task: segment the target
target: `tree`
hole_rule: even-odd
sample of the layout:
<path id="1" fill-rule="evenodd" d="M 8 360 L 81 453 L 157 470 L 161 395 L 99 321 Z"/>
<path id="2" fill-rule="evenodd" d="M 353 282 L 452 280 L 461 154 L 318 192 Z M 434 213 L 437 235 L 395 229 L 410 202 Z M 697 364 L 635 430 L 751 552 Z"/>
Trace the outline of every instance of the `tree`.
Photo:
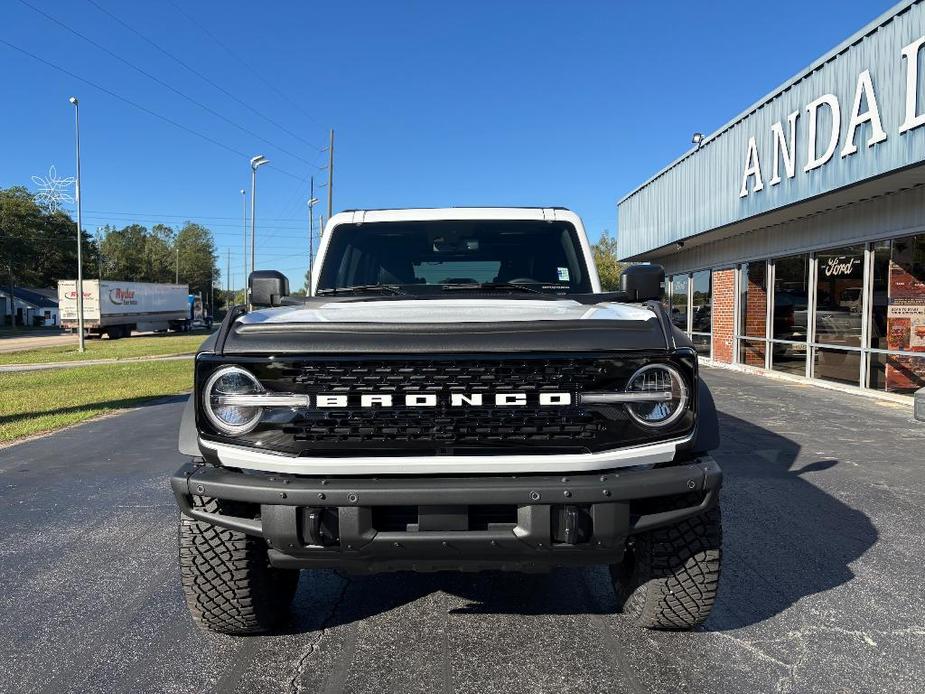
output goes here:
<path id="1" fill-rule="evenodd" d="M 163 283 L 169 283 L 175 281 L 176 265 L 176 255 L 175 251 L 176 237 L 174 230 L 169 226 L 161 224 L 155 224 L 151 229 L 145 240 L 145 247 L 146 267 L 143 275 L 147 281 Z"/>
<path id="2" fill-rule="evenodd" d="M 592 247 L 592 254 L 600 277 L 602 289 L 606 291 L 616 291 L 620 289 L 620 276 L 627 265 L 618 261 L 616 237 L 611 237 L 606 228 L 600 238 Z"/>
<path id="3" fill-rule="evenodd" d="M 0 190 L 0 269 L 4 286 L 8 284 L 11 269 L 16 285 L 47 288 L 54 287 L 58 279 L 73 278 L 77 275 L 76 223 L 64 212 L 51 210 L 36 203 L 32 194 L 25 187 L 18 186 Z M 84 274 L 88 277 L 95 277 L 98 260 L 98 249 L 96 244 L 86 232 L 82 231 L 82 257 Z"/>
<path id="4" fill-rule="evenodd" d="M 182 229 L 177 233 L 175 241 L 175 251 L 179 251 L 179 277 L 180 281 L 189 285 L 191 293 L 202 293 L 203 297 L 208 297 L 213 287 L 213 283 L 217 283 L 221 275 L 218 267 L 214 241 L 211 231 L 201 225 L 187 221 Z"/>
<path id="5" fill-rule="evenodd" d="M 108 229 L 106 234 L 101 243 L 101 250 L 104 260 L 104 269 L 103 274 L 106 279 L 121 281 L 143 281 L 150 276 L 146 268 L 146 254 L 148 231 L 146 227 L 136 224 L 132 224 L 120 229 Z"/>

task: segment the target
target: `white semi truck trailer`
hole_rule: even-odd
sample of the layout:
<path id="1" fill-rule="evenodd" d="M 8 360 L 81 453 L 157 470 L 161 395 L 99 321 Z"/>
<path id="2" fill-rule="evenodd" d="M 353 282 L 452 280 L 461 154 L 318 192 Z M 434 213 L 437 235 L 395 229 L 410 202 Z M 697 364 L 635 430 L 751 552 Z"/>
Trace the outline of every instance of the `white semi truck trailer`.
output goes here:
<path id="1" fill-rule="evenodd" d="M 84 331 L 89 335 L 107 335 L 112 339 L 129 336 L 133 330 L 144 331 L 188 331 L 191 326 L 188 285 L 92 280 L 83 280 L 83 293 Z M 78 330 L 78 309 L 76 280 L 60 280 L 58 284 L 59 310 L 60 322 L 63 327 Z"/>

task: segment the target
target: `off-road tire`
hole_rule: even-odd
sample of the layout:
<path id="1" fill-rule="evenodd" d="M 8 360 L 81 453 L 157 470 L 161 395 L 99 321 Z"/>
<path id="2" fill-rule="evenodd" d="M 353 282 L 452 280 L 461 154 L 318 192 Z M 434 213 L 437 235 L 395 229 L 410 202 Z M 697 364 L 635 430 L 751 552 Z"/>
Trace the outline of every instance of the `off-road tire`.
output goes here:
<path id="1" fill-rule="evenodd" d="M 701 624 L 707 619 L 715 603 L 720 575 L 722 534 L 720 509 L 718 505 L 705 513 L 670 526 L 655 529 L 632 537 L 622 563 L 610 566 L 619 611 L 623 612 L 638 627 L 663 630 L 687 630 Z"/>
<path id="2" fill-rule="evenodd" d="M 212 631 L 235 635 L 263 633 L 275 629 L 286 619 L 298 583 L 299 571 L 274 568 L 269 564 L 265 540 L 181 516 L 179 527 L 179 562 L 183 591 L 194 622 Z M 195 505 L 209 511 L 241 516 L 227 501 L 220 505 L 216 499 L 194 497 Z"/>

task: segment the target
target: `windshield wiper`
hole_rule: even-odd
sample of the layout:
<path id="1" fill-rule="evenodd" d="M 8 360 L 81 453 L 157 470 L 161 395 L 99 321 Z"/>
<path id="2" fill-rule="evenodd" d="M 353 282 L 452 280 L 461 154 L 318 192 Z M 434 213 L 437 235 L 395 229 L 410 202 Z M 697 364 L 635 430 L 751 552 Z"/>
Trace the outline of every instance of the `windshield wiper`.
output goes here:
<path id="1" fill-rule="evenodd" d="M 504 282 L 484 282 L 482 283 L 446 284 L 442 285 L 443 289 L 448 291 L 455 290 L 517 290 L 537 294 L 544 294 L 540 290 L 532 288 L 523 284 Z"/>
<path id="2" fill-rule="evenodd" d="M 365 285 L 356 285 L 347 287 L 325 288 L 316 290 L 316 296 L 322 296 L 342 294 L 352 294 L 368 292 L 375 293 L 375 292 L 396 295 L 406 294 L 400 285 L 392 284 L 369 284 Z"/>

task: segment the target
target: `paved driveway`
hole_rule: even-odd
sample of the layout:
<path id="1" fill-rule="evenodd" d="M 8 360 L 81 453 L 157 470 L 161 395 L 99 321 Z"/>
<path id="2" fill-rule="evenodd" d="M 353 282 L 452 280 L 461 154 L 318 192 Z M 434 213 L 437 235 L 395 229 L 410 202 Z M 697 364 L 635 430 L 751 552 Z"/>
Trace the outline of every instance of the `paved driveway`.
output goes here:
<path id="1" fill-rule="evenodd" d="M 922 591 L 925 526 L 925 425 L 913 422 L 908 409 L 867 399 L 713 369 L 705 374 L 722 412 L 723 445 L 716 455 L 727 474 L 723 497 L 726 556 L 719 603 L 704 629 L 693 634 L 638 631 L 612 612 L 614 601 L 605 570 L 562 570 L 546 575 L 399 574 L 346 579 L 332 572 L 303 573 L 289 631 L 272 637 L 234 638 L 202 633 L 191 625 L 178 585 L 175 542 L 176 513 L 165 477 L 183 461 L 173 450 L 181 402 L 150 406 L 0 452 L 0 692 L 506 692 L 833 692 L 915 692 L 925 690 L 925 598 Z"/>

